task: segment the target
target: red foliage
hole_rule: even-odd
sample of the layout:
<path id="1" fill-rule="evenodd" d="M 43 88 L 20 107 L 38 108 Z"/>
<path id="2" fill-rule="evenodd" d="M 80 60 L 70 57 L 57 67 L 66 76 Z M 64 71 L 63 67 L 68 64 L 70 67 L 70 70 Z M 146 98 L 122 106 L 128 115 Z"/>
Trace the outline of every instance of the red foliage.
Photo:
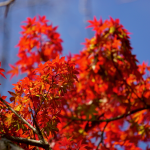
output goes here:
<path id="1" fill-rule="evenodd" d="M 1 68 L 0 69 L 0 75 L 4 77 L 5 78 L 6 78 L 4 74 L 1 72 L 5 72 L 5 70 Z M 1 61 L 0 63 L 0 68 L 1 66 Z"/>
<path id="2" fill-rule="evenodd" d="M 9 71 L 12 77 L 18 74 L 20 69 L 22 74 L 27 72 L 27 77 L 20 80 L 14 85 L 14 92 L 9 91 L 11 96 L 9 105 L 23 118 L 30 124 L 25 123 L 10 110 L 6 109 L 6 105 L 2 102 L 2 96 L 0 106 L 1 107 L 0 134 L 31 139 L 40 140 L 49 144 L 50 149 L 56 150 L 60 149 L 65 150 L 83 150 L 87 149 L 104 150 L 110 149 L 115 150 L 121 147 L 127 150 L 140 150 L 139 145 L 140 140 L 146 143 L 150 140 L 150 117 L 150 104 L 149 100 L 150 96 L 150 76 L 145 77 L 146 72 L 150 71 L 150 67 L 145 64 L 139 65 L 135 55 L 132 54 L 132 49 L 130 43 L 128 31 L 119 23 L 119 19 L 113 20 L 112 18 L 103 22 L 102 19 L 98 20 L 95 17 L 94 20 L 89 22 L 95 33 L 94 37 L 90 39 L 86 39 L 84 50 L 77 54 L 67 60 L 63 57 L 59 57 L 62 51 L 61 40 L 58 33 L 56 31 L 56 27 L 47 24 L 45 17 L 38 17 L 39 20 L 28 18 L 22 32 L 22 36 L 18 44 L 19 50 L 18 56 L 20 60 L 15 65 L 11 65 L 12 70 Z M 20 146 L 27 150 L 34 149 L 35 145 L 28 145 L 20 142 Z M 0 74 L 5 77 L 2 73 L 4 70 L 0 68 Z M 30 126 L 32 125 L 36 131 Z"/>
<path id="3" fill-rule="evenodd" d="M 38 20 L 36 22 L 36 17 L 32 18 L 34 19 L 28 18 L 27 17 L 27 21 L 23 22 L 27 25 L 22 26 L 23 31 L 21 32 L 22 36 L 17 46 L 19 49 L 18 55 L 19 59 L 15 64 L 15 67 L 11 65 L 12 71 L 11 69 L 8 73 L 12 74 L 11 77 L 18 74 L 18 67 L 20 68 L 21 72 L 22 73 L 27 72 L 28 76 L 30 76 L 34 68 L 36 68 L 41 62 L 45 62 L 49 60 L 51 60 L 55 58 L 60 54 L 62 53 L 62 48 L 61 44 L 62 40 L 61 41 L 60 36 L 56 31 L 57 27 L 53 27 L 52 24 L 50 25 L 47 24 L 48 21 L 46 20 L 45 16 L 41 17 L 39 16 Z"/>

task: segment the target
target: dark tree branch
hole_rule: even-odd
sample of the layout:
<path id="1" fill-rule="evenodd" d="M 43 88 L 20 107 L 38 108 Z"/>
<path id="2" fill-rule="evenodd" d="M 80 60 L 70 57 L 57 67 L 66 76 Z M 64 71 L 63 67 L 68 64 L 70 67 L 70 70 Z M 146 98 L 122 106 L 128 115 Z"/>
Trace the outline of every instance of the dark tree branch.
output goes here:
<path id="1" fill-rule="evenodd" d="M 98 120 L 94 119 L 84 119 L 73 117 L 66 117 L 64 118 L 70 119 L 74 121 L 89 121 L 94 122 L 92 121 L 101 122 L 109 122 L 118 120 L 131 115 L 138 112 L 143 110 L 147 110 L 150 109 L 150 105 L 147 105 L 147 107 L 140 108 L 130 111 L 129 111 L 126 113 L 113 118 L 107 119 L 102 119 Z"/>
<path id="2" fill-rule="evenodd" d="M 34 109 L 35 115 L 34 115 L 32 110 L 31 107 L 29 107 L 30 109 L 33 120 L 33 126 L 34 124 L 37 132 L 36 134 L 38 135 L 39 140 L 40 140 L 44 143 L 42 144 L 46 144 L 47 143 L 44 138 L 37 123 L 36 118 L 37 114 L 35 110 L 34 103 L 33 105 Z M 33 104 L 33 101 L 32 97 L 30 97 L 30 98 Z M 31 93 L 29 90 L 30 94 L 31 95 Z"/>
<path id="3" fill-rule="evenodd" d="M 37 133 L 39 140 L 41 140 L 43 143 L 45 143 L 45 141 L 44 139 L 43 136 L 38 126 L 36 121 L 36 116 L 34 115 L 32 110 L 31 107 L 29 107 L 30 108 L 31 114 L 32 115 L 32 119 L 33 119 L 33 127 L 35 125 L 35 128 L 36 128 Z M 31 100 L 32 100 L 32 97 Z M 33 100 L 32 103 L 33 103 Z M 35 108 L 34 108 L 35 109 Z M 34 111 L 35 111 L 35 110 Z"/>
<path id="4" fill-rule="evenodd" d="M 49 147 L 49 146 L 48 142 L 47 144 L 43 144 L 43 142 L 31 139 L 29 139 L 18 137 L 4 135 L 1 137 L 6 138 L 7 138 L 7 139 L 15 142 L 22 143 L 26 144 L 40 147 L 45 148 Z"/>
<path id="5" fill-rule="evenodd" d="M 99 145 L 102 143 L 103 143 L 104 136 L 104 132 L 106 127 L 108 124 L 108 123 L 107 121 L 104 127 L 102 132 L 101 133 L 101 137 L 100 141 L 97 146 L 96 150 L 98 150 Z"/>
<path id="6" fill-rule="evenodd" d="M 45 144 L 46 142 L 44 139 L 44 138 L 38 125 L 36 119 L 33 115 L 32 113 L 33 121 L 33 122 L 35 126 L 38 133 L 38 136 L 41 141 Z"/>
<path id="7" fill-rule="evenodd" d="M 8 6 L 9 5 L 13 2 L 15 1 L 13 0 L 8 0 L 4 2 L 0 2 L 0 7 L 4 6 Z"/>

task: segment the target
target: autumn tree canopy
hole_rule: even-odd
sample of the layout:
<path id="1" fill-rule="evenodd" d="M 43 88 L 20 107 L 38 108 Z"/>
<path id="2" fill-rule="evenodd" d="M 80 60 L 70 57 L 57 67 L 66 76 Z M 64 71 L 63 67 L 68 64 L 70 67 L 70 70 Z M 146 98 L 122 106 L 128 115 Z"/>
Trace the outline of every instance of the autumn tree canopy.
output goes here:
<path id="1" fill-rule="evenodd" d="M 11 95 L 9 103 L 6 97 L 1 95 L 0 100 L 0 134 L 1 138 L 6 138 L 12 141 L 25 150 L 43 150 L 96 150 L 116 150 L 121 148 L 127 150 L 141 150 L 138 143 L 142 141 L 147 145 L 147 150 L 149 150 L 148 143 L 150 139 L 150 77 L 149 75 L 150 67 L 145 64 L 139 64 L 136 56 L 132 54 L 132 48 L 130 44 L 129 32 L 120 24 L 119 19 L 114 20 L 111 18 L 105 21 L 94 19 L 93 21 L 89 21 L 90 25 L 88 27 L 92 28 L 95 33 L 94 37 L 85 40 L 84 48 L 79 54 L 66 56 L 66 58 L 61 56 L 63 49 L 61 45 L 62 41 L 56 27 L 49 23 L 44 16 L 40 17 L 28 18 L 22 27 L 21 37 L 17 46 L 19 47 L 18 55 L 19 59 L 14 65 L 10 65 L 11 70 L 7 72 L 12 77 L 21 73 L 26 73 L 26 77 L 13 84 L 13 90 L 7 92 Z M 4 69 L 0 68 L 0 74 L 5 78 Z"/>

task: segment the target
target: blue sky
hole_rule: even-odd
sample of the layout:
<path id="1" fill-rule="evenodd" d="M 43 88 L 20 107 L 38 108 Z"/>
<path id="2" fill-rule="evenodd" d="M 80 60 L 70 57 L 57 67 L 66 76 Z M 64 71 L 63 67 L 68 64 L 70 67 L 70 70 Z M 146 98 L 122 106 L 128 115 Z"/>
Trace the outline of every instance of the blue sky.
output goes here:
<path id="1" fill-rule="evenodd" d="M 91 20 L 95 15 L 98 20 L 101 16 L 102 20 L 109 19 L 110 15 L 113 19 L 119 18 L 121 23 L 131 33 L 131 44 L 133 48 L 133 53 L 137 55 L 137 58 L 141 64 L 144 60 L 146 62 L 150 62 L 149 53 L 150 55 L 150 4 L 150 0 L 62 0 L 45 0 L 41 1 L 35 5 L 29 0 L 23 1 L 16 0 L 14 4 L 10 7 L 8 15 L 6 19 L 6 25 L 9 32 L 7 36 L 9 37 L 8 42 L 5 38 L 5 42 L 9 44 L 3 45 L 3 39 L 4 35 L 2 34 L 3 28 L 3 20 L 4 7 L 0 9 L 0 45 L 0 52 L 2 53 L 3 49 L 6 48 L 7 53 L 7 59 L 6 70 L 8 70 L 8 64 L 10 63 L 12 64 L 17 61 L 17 57 L 16 57 L 18 49 L 14 47 L 18 42 L 20 36 L 19 32 L 21 31 L 21 22 L 25 20 L 28 17 L 33 17 L 39 15 L 43 16 L 45 14 L 46 18 L 52 22 L 54 26 L 59 26 L 58 31 L 61 35 L 63 42 L 64 55 L 68 54 L 68 52 L 75 53 L 79 53 L 82 49 L 84 45 L 80 45 L 85 41 L 85 38 L 91 38 L 94 33 L 89 29 L 84 29 L 88 25 L 87 20 Z M 10 81 L 7 75 L 7 80 L 4 84 L 3 88 L 0 88 L 0 93 L 8 96 L 7 91 L 12 89 L 11 84 L 17 82 L 19 78 L 22 78 L 23 76 L 16 77 Z M 27 6 L 30 5 L 30 7 Z"/>
<path id="2" fill-rule="evenodd" d="M 114 18 L 119 18 L 121 23 L 131 33 L 131 44 L 134 49 L 132 53 L 136 54 L 140 62 L 145 61 L 149 61 L 149 54 L 148 56 L 149 51 L 150 17 L 149 18 L 150 10 L 149 8 L 150 4 L 150 0 L 135 0 L 127 3 L 123 3 L 130 0 L 88 0 L 90 1 L 84 0 L 63 0 L 63 4 L 61 0 L 56 0 L 47 4 L 45 3 L 29 7 L 21 5 L 18 9 L 15 4 L 11 6 L 10 11 L 8 15 L 8 19 L 10 23 L 8 26 L 10 31 L 10 37 L 14 37 L 10 39 L 10 46 L 9 44 L 10 53 L 13 53 L 13 56 L 17 56 L 16 55 L 18 49 L 14 47 L 18 42 L 20 35 L 19 33 L 21 30 L 20 26 L 22 21 L 26 20 L 27 17 L 33 17 L 39 15 L 45 15 L 53 24 L 59 26 L 58 31 L 60 33 L 63 40 L 64 55 L 68 53 L 69 51 L 73 53 L 78 53 L 83 47 L 82 43 L 84 42 L 86 37 L 89 38 L 94 34 L 90 29 L 84 29 L 89 24 L 85 22 L 87 19 L 91 19 L 95 16 L 98 18 L 102 17 L 102 20 L 109 19 L 109 15 Z M 84 11 L 85 3 L 87 1 L 89 7 L 85 9 L 90 12 L 87 18 Z M 10 56 L 10 61 L 15 62 L 15 58 Z"/>

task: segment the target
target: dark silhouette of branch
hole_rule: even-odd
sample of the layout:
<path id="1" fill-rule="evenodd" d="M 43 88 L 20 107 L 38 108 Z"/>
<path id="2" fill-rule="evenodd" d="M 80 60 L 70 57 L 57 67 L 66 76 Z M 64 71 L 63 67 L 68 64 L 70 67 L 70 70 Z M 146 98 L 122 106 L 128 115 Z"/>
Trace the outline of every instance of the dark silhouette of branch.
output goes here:
<path id="1" fill-rule="evenodd" d="M 140 108 L 130 111 L 127 112 L 127 113 L 120 115 L 119 115 L 116 117 L 115 117 L 108 119 L 102 119 L 98 120 L 94 119 L 84 119 L 73 117 L 68 117 L 64 116 L 64 118 L 70 119 L 74 121 L 89 121 L 94 122 L 92 121 L 101 122 L 109 122 L 118 120 L 131 115 L 138 112 L 143 110 L 147 110 L 150 109 L 150 105 L 145 106 L 147 107 Z"/>
<path id="2" fill-rule="evenodd" d="M 22 143 L 34 146 L 36 146 L 44 148 L 49 147 L 49 146 L 48 142 L 47 144 L 43 144 L 43 142 L 32 139 L 28 139 L 24 138 L 11 136 L 5 135 L 3 135 L 2 138 L 7 138 L 7 139 L 15 142 Z"/>
<path id="3" fill-rule="evenodd" d="M 15 1 L 13 0 L 6 0 L 8 1 L 0 2 L 0 7 L 4 6 L 8 6 L 9 5 L 13 2 Z"/>
<path id="4" fill-rule="evenodd" d="M 6 0 L 8 1 L 0 2 L 0 7 L 5 6 L 6 6 L 5 13 L 5 18 L 6 18 L 8 13 L 9 7 L 11 4 L 12 3 L 16 0 Z"/>
<path id="5" fill-rule="evenodd" d="M 87 132 L 93 128 L 97 125 L 101 123 L 100 122 L 94 121 L 93 120 L 90 126 L 89 127 L 89 122 L 87 123 L 84 130 L 86 131 L 84 132 Z M 96 120 L 98 120 L 105 115 L 104 114 L 103 112 L 100 116 L 96 116 Z"/>
<path id="6" fill-rule="evenodd" d="M 102 143 L 103 143 L 104 133 L 105 129 L 108 124 L 108 123 L 107 121 L 104 127 L 102 132 L 101 133 L 101 137 L 100 141 L 97 146 L 96 150 L 98 150 L 99 145 Z"/>

